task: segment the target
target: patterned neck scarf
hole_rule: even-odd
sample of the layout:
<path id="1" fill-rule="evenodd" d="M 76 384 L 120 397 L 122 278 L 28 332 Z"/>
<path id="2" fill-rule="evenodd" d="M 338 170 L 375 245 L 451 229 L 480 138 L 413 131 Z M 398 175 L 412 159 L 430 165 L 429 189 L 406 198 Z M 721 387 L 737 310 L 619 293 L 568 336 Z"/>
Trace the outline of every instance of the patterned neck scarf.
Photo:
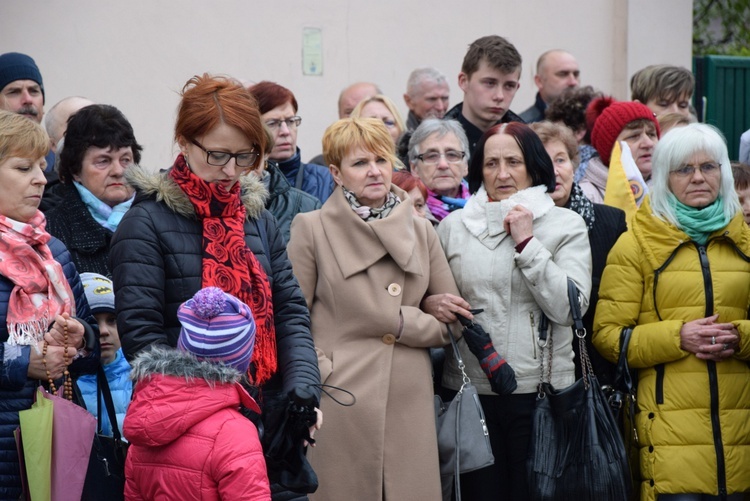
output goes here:
<path id="1" fill-rule="evenodd" d="M 239 298 L 251 308 L 257 325 L 255 349 L 251 361 L 255 368 L 254 377 L 251 369 L 248 374 L 255 384 L 262 385 L 276 372 L 277 364 L 275 325 L 273 315 L 271 287 L 266 273 L 244 241 L 244 226 L 246 211 L 241 199 L 239 181 L 228 191 L 216 183 L 209 183 L 192 173 L 181 153 L 168 174 L 188 197 L 203 225 L 203 236 L 202 287 L 215 286 Z"/>
<path id="2" fill-rule="evenodd" d="M 78 182 L 74 180 L 73 184 L 77 190 L 88 210 L 97 223 L 113 232 L 116 230 L 125 213 L 129 210 L 135 197 L 135 194 L 128 200 L 117 205 L 115 207 L 111 207 L 92 194 L 88 189 Z"/>
<path id="3" fill-rule="evenodd" d="M 574 183 L 578 183 L 584 178 L 589 162 L 594 156 L 598 156 L 598 152 L 593 146 L 585 144 L 578 145 L 579 159 L 579 165 L 574 175 Z"/>
<path id="4" fill-rule="evenodd" d="M 13 282 L 14 287 L 10 295 L 6 319 L 9 335 L 9 345 L 34 345 L 41 340 L 58 314 L 66 313 L 70 314 L 74 309 L 73 294 L 59 262 L 55 261 L 47 244 L 51 237 L 45 230 L 46 220 L 42 212 L 38 211 L 27 224 L 0 215 L 0 275 Z"/>
<path id="5" fill-rule="evenodd" d="M 378 208 L 371 208 L 367 206 L 364 206 L 359 202 L 354 193 L 342 186 L 343 193 L 352 209 L 360 217 L 366 222 L 372 220 L 383 219 L 388 216 L 395 206 L 401 202 L 393 192 L 388 192 L 385 204 Z"/>
<path id="6" fill-rule="evenodd" d="M 469 198 L 469 194 L 467 186 L 462 182 L 459 186 L 459 194 L 458 198 L 443 197 L 429 190 L 426 202 L 431 214 L 434 216 L 437 221 L 442 221 L 450 212 L 465 207 L 458 201 L 464 201 Z"/>
<path id="7" fill-rule="evenodd" d="M 584 220 L 590 232 L 593 228 L 595 217 L 593 203 L 587 198 L 578 184 L 574 182 L 572 186 L 571 194 L 565 207 L 579 214 Z"/>

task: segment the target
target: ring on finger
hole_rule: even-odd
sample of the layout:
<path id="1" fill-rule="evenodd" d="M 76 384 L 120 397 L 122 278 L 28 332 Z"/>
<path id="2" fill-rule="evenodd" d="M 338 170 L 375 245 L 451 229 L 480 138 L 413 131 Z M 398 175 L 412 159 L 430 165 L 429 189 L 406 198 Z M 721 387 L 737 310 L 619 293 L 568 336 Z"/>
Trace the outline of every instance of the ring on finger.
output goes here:
<path id="1" fill-rule="evenodd" d="M 723 346 L 723 350 L 725 351 L 729 349 L 730 347 L 731 346 L 727 343 L 724 343 Z"/>
<path id="2" fill-rule="evenodd" d="M 711 344 L 714 345 L 716 344 L 716 337 L 714 336 L 712 336 L 711 340 Z"/>

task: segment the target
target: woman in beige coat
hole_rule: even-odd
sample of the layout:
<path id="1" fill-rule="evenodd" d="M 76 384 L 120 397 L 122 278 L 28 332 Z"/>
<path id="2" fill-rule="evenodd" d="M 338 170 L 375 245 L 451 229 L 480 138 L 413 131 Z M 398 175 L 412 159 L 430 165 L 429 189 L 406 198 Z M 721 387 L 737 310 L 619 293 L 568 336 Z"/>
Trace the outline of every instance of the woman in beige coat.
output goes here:
<path id="1" fill-rule="evenodd" d="M 310 498 L 327 500 L 440 500 L 441 496 L 429 349 L 449 343 L 445 325 L 419 308 L 423 302 L 430 303 L 430 312 L 444 308 L 470 317 L 469 304 L 457 297 L 455 283 L 433 228 L 427 220 L 414 217 L 411 199 L 391 182 L 392 166 L 396 160 L 393 143 L 383 124 L 373 119 L 347 119 L 338 121 L 325 131 L 322 150 L 338 187 L 320 210 L 298 215 L 292 225 L 288 253 L 310 310 L 313 336 L 317 348 L 322 382 L 352 391 L 357 400 L 353 407 L 341 407 L 325 395 L 320 403 L 326 423 L 316 435 L 317 444 L 307 455 L 319 478 L 319 490 Z"/>

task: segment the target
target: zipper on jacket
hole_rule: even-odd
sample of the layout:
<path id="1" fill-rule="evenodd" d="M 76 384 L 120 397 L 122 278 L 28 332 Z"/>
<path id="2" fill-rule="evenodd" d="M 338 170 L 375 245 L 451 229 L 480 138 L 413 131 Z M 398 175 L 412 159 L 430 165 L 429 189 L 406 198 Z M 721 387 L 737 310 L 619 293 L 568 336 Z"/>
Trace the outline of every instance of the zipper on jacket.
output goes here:
<path id="1" fill-rule="evenodd" d="M 724 499 L 727 494 L 725 462 L 721 427 L 719 419 L 719 398 L 718 381 L 716 369 L 716 362 L 707 360 L 709 380 L 709 385 L 711 401 L 710 406 L 711 420 L 714 444 L 717 458 L 717 475 L 719 495 Z"/>
<path id="2" fill-rule="evenodd" d="M 714 444 L 717 460 L 717 475 L 719 495 L 724 499 L 727 495 L 725 462 L 720 420 L 719 415 L 719 398 L 718 379 L 716 369 L 716 363 L 713 361 L 707 361 L 707 367 L 709 379 L 710 401 L 710 414 Z M 706 299 L 706 305 L 705 316 L 708 317 L 714 314 L 713 301 L 713 289 L 711 275 L 706 246 L 696 244 L 698 251 L 704 283 L 704 287 Z"/>
<path id="3" fill-rule="evenodd" d="M 534 312 L 530 310 L 529 314 L 531 330 L 532 340 L 533 354 L 535 361 L 538 357 L 537 352 L 537 340 L 535 323 Z"/>
<path id="4" fill-rule="evenodd" d="M 656 383 L 655 396 L 657 404 L 664 404 L 664 391 L 663 393 L 664 377 L 665 368 L 664 364 L 659 364 L 655 366 L 656 376 Z"/>
<path id="5" fill-rule="evenodd" d="M 707 317 L 713 315 L 713 301 L 714 299 L 710 268 L 705 245 L 698 245 L 699 258 L 704 281 L 704 287 L 706 304 L 705 315 Z"/>

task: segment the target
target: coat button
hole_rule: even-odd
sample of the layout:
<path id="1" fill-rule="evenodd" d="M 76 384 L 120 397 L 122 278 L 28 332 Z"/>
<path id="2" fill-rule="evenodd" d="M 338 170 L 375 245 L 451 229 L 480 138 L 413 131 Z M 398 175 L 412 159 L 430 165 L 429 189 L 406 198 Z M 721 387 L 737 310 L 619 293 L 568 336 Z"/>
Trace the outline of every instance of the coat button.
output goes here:
<path id="1" fill-rule="evenodd" d="M 394 334 L 388 333 L 389 334 L 385 334 L 382 338 L 383 343 L 387 344 L 388 345 L 392 345 L 396 342 L 396 338 Z"/>
<path id="2" fill-rule="evenodd" d="M 395 283 L 391 283 L 387 288 L 387 290 L 390 295 L 394 297 L 400 295 L 401 291 L 401 287 L 399 284 Z"/>

